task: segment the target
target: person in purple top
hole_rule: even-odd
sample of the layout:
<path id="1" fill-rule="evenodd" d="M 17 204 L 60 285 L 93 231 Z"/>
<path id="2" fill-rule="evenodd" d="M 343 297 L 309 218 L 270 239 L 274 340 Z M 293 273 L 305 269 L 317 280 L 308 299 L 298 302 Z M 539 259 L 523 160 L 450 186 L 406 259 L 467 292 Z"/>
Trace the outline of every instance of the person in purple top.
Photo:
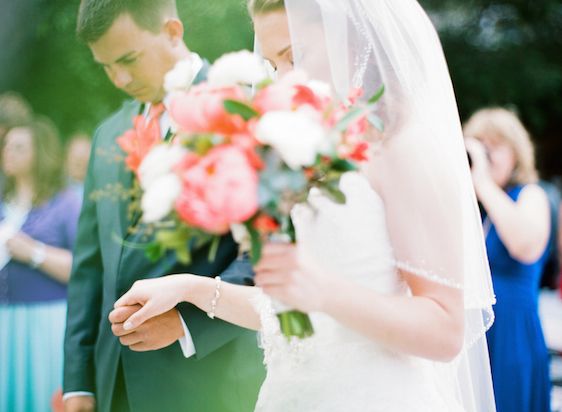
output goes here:
<path id="1" fill-rule="evenodd" d="M 0 203 L 0 411 L 49 411 L 52 394 L 62 385 L 63 342 L 66 310 L 66 284 L 69 278 L 72 261 L 72 252 L 81 201 L 74 190 L 64 189 L 63 158 L 57 130 L 51 122 L 43 118 L 36 118 L 17 127 L 11 128 L 1 141 L 1 167 L 5 180 Z"/>

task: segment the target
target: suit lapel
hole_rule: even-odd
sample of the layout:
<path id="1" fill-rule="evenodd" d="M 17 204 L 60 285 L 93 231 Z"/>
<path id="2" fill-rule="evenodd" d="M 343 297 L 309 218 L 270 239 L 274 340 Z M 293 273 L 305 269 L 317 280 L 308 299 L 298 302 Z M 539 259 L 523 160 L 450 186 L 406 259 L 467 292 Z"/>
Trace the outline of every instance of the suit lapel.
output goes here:
<path id="1" fill-rule="evenodd" d="M 128 213 L 129 203 L 129 197 L 125 198 L 121 197 L 118 202 L 118 223 L 115 229 L 121 241 L 126 238 L 129 225 Z M 128 190 L 132 187 L 133 181 L 133 174 L 127 167 L 124 161 L 118 163 L 116 170 L 115 182 L 120 182 L 124 189 Z M 138 102 L 134 102 L 124 118 L 124 127 L 121 133 L 122 133 L 132 127 L 132 120 L 134 116 L 142 113 L 144 106 Z M 120 153 L 124 156 L 125 154 L 115 142 L 114 143 Z"/>
<path id="2" fill-rule="evenodd" d="M 136 222 L 131 222 L 128 215 L 129 203 L 129 199 L 119 199 L 118 212 L 118 221 L 115 230 L 120 240 L 126 240 L 128 230 L 131 224 Z M 119 162 L 115 172 L 116 174 L 113 181 L 120 182 L 126 190 L 132 187 L 133 183 L 133 174 L 126 166 L 124 162 Z M 128 129 L 132 127 L 132 119 L 135 115 L 142 114 L 146 106 L 136 101 L 131 103 L 130 109 L 126 111 L 129 116 L 124 116 L 124 126 L 120 134 L 124 133 Z M 210 65 L 207 60 L 203 60 L 203 65 L 193 82 L 195 85 L 206 80 Z M 171 130 L 170 129 L 164 139 L 168 141 L 171 136 Z M 117 148 L 118 152 L 124 155 L 124 153 L 118 145 L 114 143 Z"/>

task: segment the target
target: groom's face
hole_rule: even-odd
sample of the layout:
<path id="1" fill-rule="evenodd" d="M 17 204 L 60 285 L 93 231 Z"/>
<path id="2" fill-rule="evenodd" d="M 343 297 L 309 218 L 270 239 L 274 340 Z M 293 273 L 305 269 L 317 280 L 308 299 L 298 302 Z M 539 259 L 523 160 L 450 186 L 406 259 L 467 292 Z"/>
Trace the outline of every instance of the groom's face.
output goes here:
<path id="1" fill-rule="evenodd" d="M 170 34 L 169 22 L 163 23 L 161 30 L 155 33 L 146 29 L 139 27 L 130 15 L 125 13 L 119 16 L 105 34 L 95 42 L 88 44 L 94 56 L 95 61 L 102 65 L 109 78 L 115 86 L 134 98 L 144 102 L 158 102 L 164 98 L 163 81 L 165 74 L 172 69 L 176 61 L 176 53 L 179 42 L 183 41 L 177 30 Z M 174 21 L 176 25 L 181 23 Z"/>

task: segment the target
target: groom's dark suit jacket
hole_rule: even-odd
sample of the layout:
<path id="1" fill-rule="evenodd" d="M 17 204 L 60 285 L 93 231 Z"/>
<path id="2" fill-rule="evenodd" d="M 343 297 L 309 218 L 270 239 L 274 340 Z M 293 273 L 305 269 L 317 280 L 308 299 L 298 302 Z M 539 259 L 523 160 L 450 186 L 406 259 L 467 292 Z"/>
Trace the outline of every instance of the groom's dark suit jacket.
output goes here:
<path id="1" fill-rule="evenodd" d="M 96 130 L 85 188 L 84 202 L 80 218 L 71 278 L 68 288 L 68 310 L 65 346 L 64 392 L 87 391 L 95 393 L 99 411 L 110 411 L 117 370 L 121 363 L 130 409 L 135 412 L 191 412 L 252 411 L 264 374 L 261 352 L 257 348 L 256 334 L 217 319 L 212 320 L 190 303 L 177 306 L 192 336 L 197 354 L 186 360 L 178 342 L 161 350 L 146 352 L 135 352 L 122 345 L 112 333 L 108 317 L 116 300 L 129 289 L 136 280 L 174 273 L 192 273 L 208 276 L 221 275 L 224 281 L 240 284 L 252 284 L 252 271 L 248 263 L 237 259 L 237 248 L 229 235 L 221 240 L 215 262 L 208 262 L 206 248 L 194 252 L 192 264 L 182 267 L 171 253 L 156 263 L 149 262 L 142 250 L 122 246 L 122 238 L 129 242 L 143 242 L 142 235 L 126 235 L 129 225 L 126 201 L 104 196 L 95 200 L 91 195 L 97 191 L 107 191 L 117 183 L 129 188 L 132 182 L 132 174 L 125 169 L 124 163 L 115 160 L 115 154 L 123 154 L 114 140 L 132 126 L 132 119 L 140 111 L 140 102 L 127 102 Z"/>

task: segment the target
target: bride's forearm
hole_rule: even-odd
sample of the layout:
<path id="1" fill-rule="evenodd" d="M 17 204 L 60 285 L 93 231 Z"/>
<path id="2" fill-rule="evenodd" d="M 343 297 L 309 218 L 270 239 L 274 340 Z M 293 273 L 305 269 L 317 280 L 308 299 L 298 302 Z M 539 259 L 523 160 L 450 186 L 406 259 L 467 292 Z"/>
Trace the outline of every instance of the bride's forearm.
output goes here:
<path id="1" fill-rule="evenodd" d="M 464 323 L 462 314 L 449 314 L 436 300 L 423 296 L 401 296 L 385 295 L 341 279 L 335 279 L 327 286 L 322 310 L 344 325 L 393 350 L 438 361 L 448 361 L 454 358 L 462 348 Z M 459 297 L 462 303 L 462 291 Z"/>
<path id="2" fill-rule="evenodd" d="M 220 295 L 215 310 L 215 316 L 223 320 L 245 328 L 256 330 L 260 329 L 260 321 L 259 316 L 252 303 L 259 292 L 255 287 L 236 285 L 225 282 L 221 282 L 220 287 Z M 209 313 L 212 309 L 212 303 L 217 286 L 216 279 L 193 275 L 187 275 L 186 279 L 184 300 L 193 304 L 203 311 Z"/>

